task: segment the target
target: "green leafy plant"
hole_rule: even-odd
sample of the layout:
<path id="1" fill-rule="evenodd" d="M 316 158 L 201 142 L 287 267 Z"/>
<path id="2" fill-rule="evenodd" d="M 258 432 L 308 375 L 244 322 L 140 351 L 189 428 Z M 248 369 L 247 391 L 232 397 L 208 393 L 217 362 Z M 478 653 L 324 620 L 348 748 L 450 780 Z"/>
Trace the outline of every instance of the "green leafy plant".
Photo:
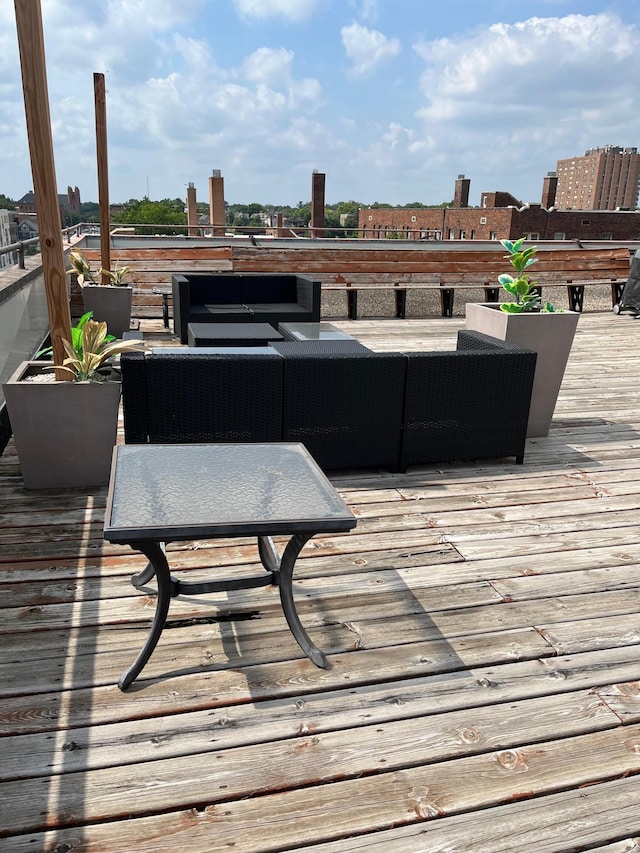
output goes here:
<path id="1" fill-rule="evenodd" d="M 102 277 L 107 277 L 110 285 L 117 286 L 126 286 L 125 279 L 130 276 L 131 272 L 130 268 L 126 267 L 119 267 L 117 263 L 113 271 L 99 268 L 96 273 L 92 273 L 89 261 L 83 253 L 79 250 L 75 249 L 69 253 L 69 260 L 71 264 L 71 269 L 67 270 L 67 274 L 76 274 L 78 283 L 82 288 L 85 284 L 102 285 Z"/>
<path id="2" fill-rule="evenodd" d="M 124 286 L 128 283 L 124 280 L 129 277 L 131 272 L 130 268 L 126 267 L 119 267 L 117 263 L 112 271 L 101 268 L 98 272 L 98 274 L 101 278 L 104 274 L 109 279 L 109 283 L 114 286 Z"/>
<path id="3" fill-rule="evenodd" d="M 81 359 L 83 355 L 83 328 L 88 320 L 92 319 L 93 312 L 89 311 L 82 315 L 79 319 L 76 325 L 71 327 L 71 332 L 72 338 L 71 343 L 78 357 Z M 54 349 L 50 346 L 40 350 L 34 358 L 38 359 L 51 356 Z M 105 339 L 106 344 L 117 339 L 114 336 L 108 334 Z"/>
<path id="4" fill-rule="evenodd" d="M 123 341 L 117 340 L 107 334 L 107 324 L 103 322 L 99 323 L 87 317 L 80 328 L 80 339 L 70 342 L 63 338 L 62 342 L 67 355 L 60 369 L 64 370 L 73 374 L 74 381 L 94 381 L 101 382 L 110 380 L 110 372 L 105 372 L 106 362 L 112 357 L 122 352 L 137 349 L 143 344 L 142 340 Z M 56 369 L 53 365 L 47 369 Z"/>
<path id="5" fill-rule="evenodd" d="M 506 292 L 515 297 L 515 302 L 500 303 L 500 309 L 507 313 L 523 313 L 528 312 L 557 313 L 553 303 L 543 301 L 537 290 L 537 283 L 524 271 L 537 262 L 536 253 L 537 247 L 522 248 L 525 238 L 523 237 L 513 242 L 508 240 L 499 241 L 508 252 L 505 258 L 509 260 L 518 277 L 507 274 L 502 274 L 497 278 L 500 284 Z"/>

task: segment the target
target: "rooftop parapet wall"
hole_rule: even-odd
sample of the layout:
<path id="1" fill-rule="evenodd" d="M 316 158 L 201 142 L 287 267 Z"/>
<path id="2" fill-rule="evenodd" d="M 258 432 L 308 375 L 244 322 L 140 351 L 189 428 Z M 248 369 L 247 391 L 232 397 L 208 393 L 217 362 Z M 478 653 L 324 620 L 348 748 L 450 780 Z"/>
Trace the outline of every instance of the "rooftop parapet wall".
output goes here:
<path id="1" fill-rule="evenodd" d="M 40 255 L 25 257 L 25 270 L 15 266 L 0 271 L 0 384 L 8 379 L 22 361 L 32 358 L 41 346 L 48 333 L 48 315 L 43 274 Z M 10 435 L 3 394 L 0 386 L 0 448 L 4 447 Z"/>
<path id="2" fill-rule="evenodd" d="M 134 317 L 161 317 L 162 297 L 153 293 L 153 288 L 170 286 L 172 274 L 194 271 L 272 273 L 295 273 L 319 279 L 325 285 L 377 285 L 482 282 L 494 280 L 508 269 L 504 248 L 496 241 L 451 241 L 343 240 L 257 239 L 253 245 L 249 240 L 227 239 L 196 240 L 168 238 L 118 237 L 112 243 L 112 262 L 131 267 L 134 290 Z M 536 275 L 549 274 L 559 281 L 616 277 L 626 280 L 629 268 L 629 247 L 606 241 L 591 248 L 584 248 L 575 242 L 543 241 L 539 247 Z M 83 248 L 94 266 L 99 265 L 99 240 L 91 238 Z"/>

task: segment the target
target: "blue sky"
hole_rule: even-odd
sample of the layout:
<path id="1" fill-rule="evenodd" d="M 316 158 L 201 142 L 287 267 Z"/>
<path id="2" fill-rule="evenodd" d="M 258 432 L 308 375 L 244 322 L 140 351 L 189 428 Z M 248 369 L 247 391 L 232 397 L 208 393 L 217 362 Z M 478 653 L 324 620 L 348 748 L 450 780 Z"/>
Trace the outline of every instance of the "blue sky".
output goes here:
<path id="1" fill-rule="evenodd" d="M 523 201 L 540 201 L 543 178 L 559 158 L 583 154 L 587 148 L 607 145 L 640 146 L 640 3 L 636 0 L 481 0 L 266 0 L 41 0 L 58 189 L 78 185 L 83 201 L 97 200 L 93 71 L 106 74 L 110 196 L 112 203 L 140 197 L 185 197 L 187 182 L 195 182 L 198 200 L 208 202 L 208 179 L 213 168 L 223 172 L 227 202 L 294 205 L 310 199 L 312 170 L 326 172 L 326 202 L 345 201 L 436 204 L 451 199 L 458 174 L 471 178 L 470 204 L 477 204 L 482 191 L 505 190 Z M 0 7 L 0 192 L 17 199 L 32 188 L 13 3 L 2 0 Z"/>

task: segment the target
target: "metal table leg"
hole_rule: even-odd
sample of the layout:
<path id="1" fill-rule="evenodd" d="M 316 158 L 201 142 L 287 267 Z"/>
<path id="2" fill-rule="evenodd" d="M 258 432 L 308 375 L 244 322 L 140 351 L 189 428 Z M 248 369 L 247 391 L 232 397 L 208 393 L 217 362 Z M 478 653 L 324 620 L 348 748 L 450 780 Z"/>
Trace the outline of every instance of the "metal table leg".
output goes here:
<path id="1" fill-rule="evenodd" d="M 258 548 L 260 559 L 269 576 L 197 582 L 181 581 L 172 577 L 166 556 L 164 542 L 130 542 L 131 547 L 145 555 L 149 562 L 141 572 L 132 576 L 132 583 L 139 590 L 155 576 L 157 581 L 157 596 L 156 609 L 146 642 L 133 663 L 123 674 L 118 683 L 119 689 L 124 690 L 133 683 L 148 661 L 158 642 L 166 622 L 171 598 L 181 594 L 192 595 L 262 586 L 277 582 L 284 615 L 291 631 L 299 646 L 311 661 L 318 667 L 328 668 L 328 661 L 324 653 L 315 646 L 304 629 L 297 613 L 292 590 L 293 573 L 296 559 L 304 546 L 314 534 L 293 534 L 280 557 L 270 536 L 258 536 Z"/>
<path id="2" fill-rule="evenodd" d="M 293 596 L 292 585 L 293 572 L 296 559 L 304 546 L 314 534 L 294 534 L 287 544 L 280 559 L 270 537 L 258 537 L 258 543 L 261 560 L 267 571 L 272 572 L 278 580 L 280 597 L 285 617 L 291 631 L 299 646 L 311 661 L 320 668 L 327 668 L 329 664 L 327 659 L 323 652 L 316 647 L 309 637 L 298 616 Z"/>
<path id="3" fill-rule="evenodd" d="M 155 574 L 157 581 L 157 596 L 156 609 L 146 642 L 133 663 L 123 674 L 118 683 L 118 687 L 124 691 L 137 677 L 149 659 L 158 642 L 165 624 L 172 592 L 172 584 L 169 567 L 164 550 L 164 543 L 152 542 L 131 543 L 131 547 L 143 553 L 148 559 L 149 563 L 143 571 L 134 577 L 139 584 L 145 583 Z"/>
<path id="4" fill-rule="evenodd" d="M 136 589 L 140 589 L 146 585 L 151 580 L 155 574 L 155 569 L 153 564 L 150 560 L 144 569 L 131 577 L 131 583 Z M 164 542 L 157 543 L 166 555 L 166 546 Z M 135 550 L 142 550 L 136 546 L 130 545 Z"/>

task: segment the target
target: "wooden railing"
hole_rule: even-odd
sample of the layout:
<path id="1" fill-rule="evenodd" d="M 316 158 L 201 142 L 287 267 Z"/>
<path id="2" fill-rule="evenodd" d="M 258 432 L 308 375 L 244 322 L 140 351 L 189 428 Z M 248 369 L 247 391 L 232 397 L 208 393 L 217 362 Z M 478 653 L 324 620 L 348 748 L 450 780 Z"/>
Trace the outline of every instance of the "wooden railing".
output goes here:
<path id="1" fill-rule="evenodd" d="M 134 313 L 138 316 L 161 316 L 163 298 L 153 290 L 169 286 L 172 274 L 193 271 L 230 272 L 299 273 L 321 280 L 325 291 L 345 293 L 345 315 L 354 320 L 358 315 L 358 293 L 376 290 L 388 291 L 394 295 L 396 316 L 405 317 L 407 297 L 415 291 L 435 291 L 440 296 L 441 316 L 452 316 L 456 290 L 477 289 L 479 301 L 495 301 L 498 297 L 498 275 L 508 269 L 502 246 L 496 245 L 477 247 L 470 243 L 453 247 L 442 244 L 409 244 L 334 240 L 312 241 L 265 240 L 256 245 L 234 239 L 167 243 L 160 238 L 139 244 L 141 239 L 121 238 L 112 248 L 112 262 L 131 267 L 134 286 Z M 617 302 L 629 274 L 630 257 L 629 248 L 617 246 L 583 249 L 572 245 L 555 248 L 540 248 L 534 273 L 541 286 L 567 286 L 569 308 L 582 311 L 585 287 L 606 284 L 611 286 L 612 306 Z M 98 244 L 83 249 L 94 265 L 100 265 Z"/>

